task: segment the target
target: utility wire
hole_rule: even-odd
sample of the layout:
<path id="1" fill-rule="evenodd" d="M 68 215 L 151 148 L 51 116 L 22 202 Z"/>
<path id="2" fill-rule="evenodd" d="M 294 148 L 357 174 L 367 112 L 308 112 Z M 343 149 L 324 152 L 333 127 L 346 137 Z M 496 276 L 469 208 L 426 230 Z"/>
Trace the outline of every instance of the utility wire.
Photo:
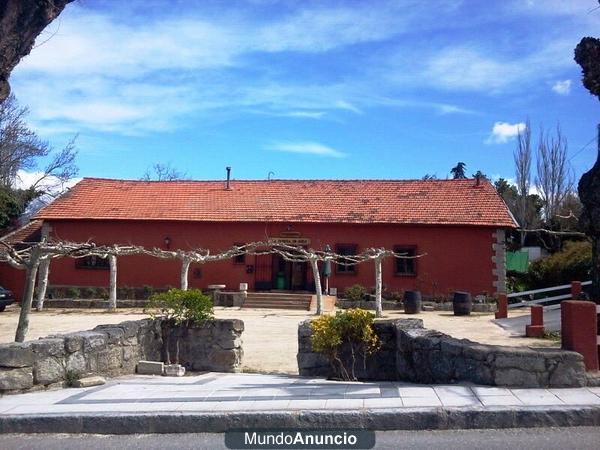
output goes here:
<path id="1" fill-rule="evenodd" d="M 569 162 L 589 146 L 591 143 L 596 141 L 596 136 L 594 136 L 591 140 L 582 147 L 573 155 L 569 158 Z"/>

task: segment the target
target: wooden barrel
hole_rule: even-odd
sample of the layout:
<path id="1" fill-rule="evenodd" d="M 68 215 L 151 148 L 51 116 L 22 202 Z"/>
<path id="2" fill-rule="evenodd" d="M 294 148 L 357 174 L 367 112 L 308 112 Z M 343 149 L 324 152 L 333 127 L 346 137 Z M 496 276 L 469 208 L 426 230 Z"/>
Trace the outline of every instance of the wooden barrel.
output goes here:
<path id="1" fill-rule="evenodd" d="M 420 291 L 405 291 L 403 298 L 404 310 L 405 314 L 416 314 L 421 312 L 421 295 Z"/>
<path id="2" fill-rule="evenodd" d="M 453 298 L 453 307 L 454 315 L 458 316 L 465 315 L 470 315 L 472 308 L 472 301 L 471 294 L 467 292 L 455 292 Z"/>

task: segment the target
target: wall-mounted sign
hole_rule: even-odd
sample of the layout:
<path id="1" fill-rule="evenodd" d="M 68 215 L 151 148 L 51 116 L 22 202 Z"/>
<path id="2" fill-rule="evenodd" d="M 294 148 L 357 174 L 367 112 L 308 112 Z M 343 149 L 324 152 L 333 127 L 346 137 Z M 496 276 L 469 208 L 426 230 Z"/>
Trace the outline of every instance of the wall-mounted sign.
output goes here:
<path id="1" fill-rule="evenodd" d="M 274 237 L 276 238 L 271 238 L 271 241 L 275 243 L 279 243 L 287 245 L 296 246 L 301 246 L 310 245 L 311 240 L 309 238 L 291 237 Z"/>

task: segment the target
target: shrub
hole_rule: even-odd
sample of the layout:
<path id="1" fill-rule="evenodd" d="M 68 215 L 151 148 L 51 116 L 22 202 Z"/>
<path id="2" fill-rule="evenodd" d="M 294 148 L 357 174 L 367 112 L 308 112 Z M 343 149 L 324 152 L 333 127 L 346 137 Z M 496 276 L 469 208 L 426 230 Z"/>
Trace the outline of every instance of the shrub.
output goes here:
<path id="1" fill-rule="evenodd" d="M 327 357 L 335 374 L 345 380 L 356 380 L 356 357 L 362 357 L 363 368 L 366 369 L 366 357 L 379 349 L 381 343 L 373 328 L 374 314 L 362 309 L 349 309 L 345 311 L 338 311 L 335 316 L 327 315 L 318 318 L 311 323 L 312 332 L 311 341 L 312 349 L 317 352 L 324 353 Z"/>
<path id="2" fill-rule="evenodd" d="M 154 287 L 149 285 L 144 285 L 142 288 L 142 298 L 145 299 L 149 299 L 154 293 Z"/>
<path id="3" fill-rule="evenodd" d="M 175 344 L 175 363 L 179 363 L 179 334 L 172 329 L 173 327 L 184 326 L 186 330 L 190 325 L 197 325 L 213 319 L 214 316 L 212 299 L 197 289 L 186 290 L 176 289 L 171 289 L 166 292 L 156 293 L 151 296 L 149 300 L 148 308 L 153 310 L 150 315 L 155 318 L 159 315 L 163 317 L 168 327 L 162 327 L 165 346 L 166 363 L 171 365 L 170 342 L 172 334 L 175 334 L 176 339 Z"/>
<path id="4" fill-rule="evenodd" d="M 97 297 L 104 300 L 108 300 L 109 296 L 109 292 L 107 288 L 102 288 L 104 287 L 96 289 L 96 293 Z"/>
<path id="5" fill-rule="evenodd" d="M 366 288 L 358 284 L 352 286 L 345 289 L 344 294 L 345 298 L 349 300 L 356 301 L 362 301 L 364 298 L 367 292 Z"/>
<path id="6" fill-rule="evenodd" d="M 86 287 L 81 290 L 81 297 L 87 299 L 91 299 L 96 297 L 97 293 L 95 288 L 91 287 Z"/>
<path id="7" fill-rule="evenodd" d="M 550 256 L 535 261 L 529 266 L 526 279 L 528 289 L 535 289 L 556 285 L 568 284 L 572 281 L 584 281 L 590 278 L 591 262 L 591 243 L 586 241 L 578 242 L 570 241 L 565 243 L 562 250 Z"/>
<path id="8" fill-rule="evenodd" d="M 80 290 L 76 287 L 70 287 L 65 290 L 65 294 L 66 298 L 69 298 L 76 299 L 80 298 Z"/>
<path id="9" fill-rule="evenodd" d="M 213 303 L 211 298 L 197 289 L 184 290 L 178 289 L 170 289 L 168 292 L 156 293 L 151 296 L 149 300 L 148 308 L 155 311 L 150 315 L 157 317 L 156 310 L 168 322 L 174 325 L 187 325 L 200 324 L 213 318 Z"/>

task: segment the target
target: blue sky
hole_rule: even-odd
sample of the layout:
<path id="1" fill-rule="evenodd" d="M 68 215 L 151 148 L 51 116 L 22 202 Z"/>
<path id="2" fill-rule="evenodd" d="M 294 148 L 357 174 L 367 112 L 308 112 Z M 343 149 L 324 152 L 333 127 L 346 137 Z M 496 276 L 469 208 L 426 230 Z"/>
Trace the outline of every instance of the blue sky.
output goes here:
<path id="1" fill-rule="evenodd" d="M 466 163 L 469 174 L 479 170 L 493 177 L 514 178 L 512 155 L 517 127 L 529 117 L 536 141 L 540 125 L 550 129 L 559 123 L 568 141 L 574 173 L 580 176 L 596 159 L 595 128 L 600 119 L 600 103 L 581 86 L 579 68 L 573 60 L 573 48 L 584 35 L 599 36 L 600 10 L 590 12 L 597 4 L 596 0 L 410 1 L 288 1 L 260 0 L 234 1 L 80 0 L 68 6 L 60 17 L 39 37 L 36 49 L 18 65 L 10 80 L 18 101 L 30 108 L 30 124 L 57 148 L 78 132 L 80 176 L 139 178 L 153 163 L 168 163 L 195 179 L 222 179 L 225 166 L 233 166 L 233 177 L 264 179 L 271 170 L 279 178 L 420 178 L 428 172 L 444 179 L 458 160 Z"/>

